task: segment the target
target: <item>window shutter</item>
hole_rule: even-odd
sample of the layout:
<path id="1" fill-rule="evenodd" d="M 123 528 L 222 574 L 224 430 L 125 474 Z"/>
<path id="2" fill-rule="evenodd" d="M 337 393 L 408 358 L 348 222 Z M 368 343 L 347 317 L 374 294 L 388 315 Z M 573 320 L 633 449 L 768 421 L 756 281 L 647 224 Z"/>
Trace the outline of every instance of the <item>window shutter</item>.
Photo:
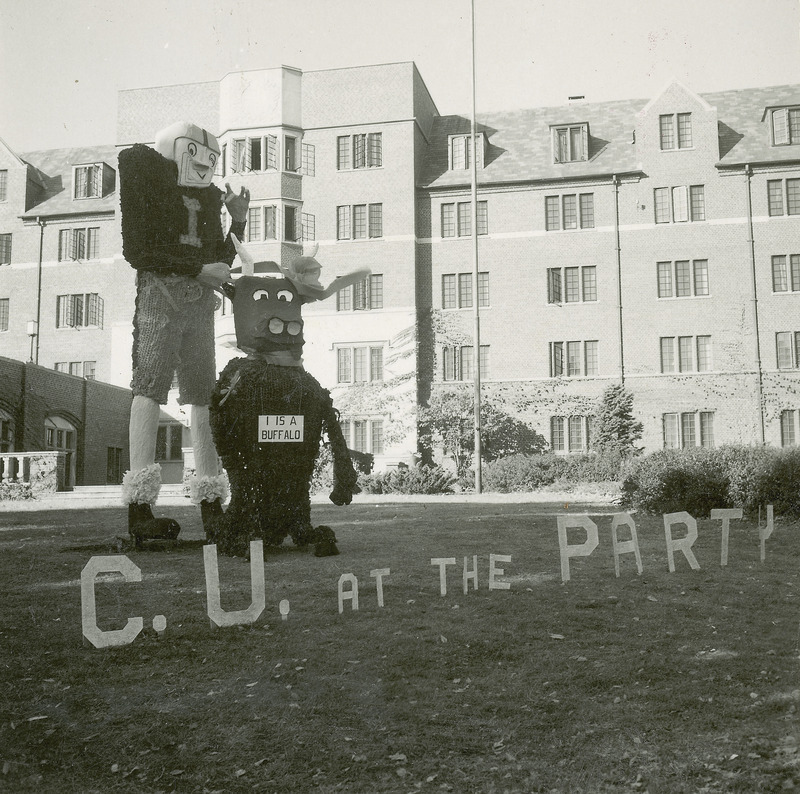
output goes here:
<path id="1" fill-rule="evenodd" d="M 302 174 L 306 176 L 315 176 L 315 148 L 313 144 L 302 143 Z"/>
<path id="2" fill-rule="evenodd" d="M 786 145 L 790 143 L 789 134 L 789 129 L 788 108 L 781 108 L 772 111 L 773 144 L 778 145 Z"/>
<path id="3" fill-rule="evenodd" d="M 688 222 L 689 218 L 688 211 L 688 190 L 686 186 L 680 186 L 672 188 L 673 217 L 675 222 Z"/>
<path id="4" fill-rule="evenodd" d="M 561 153 L 559 129 L 552 129 L 552 149 L 553 153 L 554 163 L 562 163 Z"/>
<path id="5" fill-rule="evenodd" d="M 561 273 L 560 269 L 554 268 L 548 269 L 548 303 L 562 303 L 561 277 Z"/>

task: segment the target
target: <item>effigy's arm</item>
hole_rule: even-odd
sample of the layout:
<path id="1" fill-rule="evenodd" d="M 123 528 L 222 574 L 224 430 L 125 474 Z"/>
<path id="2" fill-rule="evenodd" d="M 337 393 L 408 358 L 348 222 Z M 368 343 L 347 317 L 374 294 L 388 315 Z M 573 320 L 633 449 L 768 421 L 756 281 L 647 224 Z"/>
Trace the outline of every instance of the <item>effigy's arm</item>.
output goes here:
<path id="1" fill-rule="evenodd" d="M 325 415 L 324 422 L 327 435 L 330 443 L 333 460 L 333 489 L 329 497 L 333 503 L 340 506 L 350 504 L 354 493 L 358 493 L 360 489 L 357 484 L 357 474 L 353 466 L 338 419 L 338 413 L 331 404 Z"/>

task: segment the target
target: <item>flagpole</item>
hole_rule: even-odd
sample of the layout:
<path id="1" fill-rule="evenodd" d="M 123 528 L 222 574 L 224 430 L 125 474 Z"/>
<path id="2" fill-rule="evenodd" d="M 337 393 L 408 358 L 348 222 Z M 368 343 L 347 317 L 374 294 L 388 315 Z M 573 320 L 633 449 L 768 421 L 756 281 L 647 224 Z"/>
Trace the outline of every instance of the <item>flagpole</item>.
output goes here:
<path id="1" fill-rule="evenodd" d="M 471 172 L 471 224 L 473 255 L 473 299 L 474 317 L 473 362 L 474 397 L 474 454 L 475 492 L 480 494 L 482 490 L 481 435 L 481 410 L 480 337 L 478 239 L 477 221 L 478 217 L 477 204 L 477 172 L 476 153 L 477 149 L 476 110 L 476 69 L 475 46 L 475 0 L 471 0 L 471 39 L 472 93 L 471 134 L 468 150 Z"/>

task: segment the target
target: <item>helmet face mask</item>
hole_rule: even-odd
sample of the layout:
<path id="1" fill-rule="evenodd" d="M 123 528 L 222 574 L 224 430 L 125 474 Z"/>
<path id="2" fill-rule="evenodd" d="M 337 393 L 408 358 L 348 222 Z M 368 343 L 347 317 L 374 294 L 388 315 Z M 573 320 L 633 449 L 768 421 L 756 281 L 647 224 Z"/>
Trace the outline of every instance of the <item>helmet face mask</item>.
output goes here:
<path id="1" fill-rule="evenodd" d="M 205 188 L 212 184 L 215 168 L 220 155 L 219 145 L 214 135 L 190 122 L 178 122 L 156 133 L 155 149 L 166 158 L 175 162 L 178 167 L 178 185 L 182 187 L 192 187 Z"/>

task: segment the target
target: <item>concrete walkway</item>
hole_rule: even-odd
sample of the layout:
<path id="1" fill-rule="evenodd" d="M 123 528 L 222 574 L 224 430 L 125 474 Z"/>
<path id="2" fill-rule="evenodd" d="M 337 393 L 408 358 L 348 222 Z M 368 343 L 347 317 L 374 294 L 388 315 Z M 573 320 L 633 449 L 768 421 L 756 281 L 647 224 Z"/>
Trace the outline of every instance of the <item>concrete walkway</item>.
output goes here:
<path id="1" fill-rule="evenodd" d="M 619 495 L 617 491 L 599 489 L 595 492 L 542 491 L 519 493 L 470 493 L 427 495 L 381 494 L 356 494 L 353 499 L 353 504 L 416 503 L 539 503 L 613 505 L 618 502 Z M 62 492 L 33 500 L 0 502 L 0 512 L 40 511 L 123 507 L 120 486 L 83 486 L 68 492 Z M 190 500 L 183 492 L 183 485 L 164 485 L 158 500 L 158 505 L 179 506 L 192 506 Z M 326 493 L 312 495 L 312 504 L 331 504 Z"/>

